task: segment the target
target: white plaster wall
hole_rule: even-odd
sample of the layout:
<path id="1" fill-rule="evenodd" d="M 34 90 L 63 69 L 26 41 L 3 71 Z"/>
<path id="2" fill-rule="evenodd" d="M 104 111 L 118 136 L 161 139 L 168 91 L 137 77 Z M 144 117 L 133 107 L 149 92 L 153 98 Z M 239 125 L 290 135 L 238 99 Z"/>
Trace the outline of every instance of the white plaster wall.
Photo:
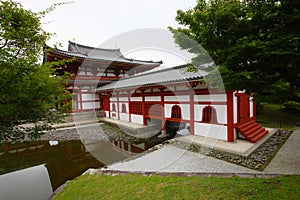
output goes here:
<path id="1" fill-rule="evenodd" d="M 249 100 L 250 108 L 250 117 L 253 117 L 253 112 L 254 114 L 253 110 L 254 106 L 253 105 L 253 99 L 254 98 L 250 97 L 250 102 Z"/>
<path id="2" fill-rule="evenodd" d="M 115 97 L 110 97 L 110 101 L 117 101 L 117 98 Z"/>
<path id="3" fill-rule="evenodd" d="M 194 95 L 194 101 L 197 102 L 226 102 L 226 94 L 208 94 L 204 95 Z"/>
<path id="4" fill-rule="evenodd" d="M 119 97 L 119 101 L 124 101 L 128 102 L 128 98 L 126 97 Z"/>
<path id="5" fill-rule="evenodd" d="M 142 101 L 142 97 L 130 97 L 130 101 Z"/>
<path id="6" fill-rule="evenodd" d="M 195 122 L 194 124 L 195 128 L 195 135 L 198 135 L 206 137 L 219 139 L 227 141 L 227 126 L 211 124 L 199 123 Z"/>
<path id="7" fill-rule="evenodd" d="M 99 108 L 100 107 L 100 103 L 98 102 L 82 102 L 82 109 L 90 109 Z"/>
<path id="8" fill-rule="evenodd" d="M 227 106 L 225 105 L 210 105 L 216 109 L 217 115 L 218 123 L 225 124 L 227 124 Z"/>
<path id="9" fill-rule="evenodd" d="M 131 122 L 136 123 L 143 124 L 143 117 L 144 116 L 140 115 L 131 114 Z"/>
<path id="10" fill-rule="evenodd" d="M 95 102 L 95 108 L 100 108 L 100 102 Z"/>
<path id="11" fill-rule="evenodd" d="M 236 96 L 235 97 L 236 92 L 234 92 L 233 97 L 233 122 L 236 123 L 237 123 L 238 117 L 238 111 L 237 106 L 238 108 L 238 101 L 237 103 L 238 100 Z"/>
<path id="12" fill-rule="evenodd" d="M 181 108 L 182 115 L 182 119 L 186 120 L 190 120 L 190 105 L 188 104 L 179 104 L 179 105 Z"/>
<path id="13" fill-rule="evenodd" d="M 189 95 L 179 95 L 175 96 L 166 96 L 164 97 L 164 101 L 167 101 L 165 102 L 170 101 L 182 101 L 182 102 L 186 101 L 190 101 Z"/>
<path id="14" fill-rule="evenodd" d="M 125 113 L 120 113 L 120 120 L 127 121 L 129 121 L 129 114 Z"/>
<path id="15" fill-rule="evenodd" d="M 95 100 L 95 95 L 93 94 L 82 94 L 82 100 L 85 101 L 91 100 Z"/>
<path id="16" fill-rule="evenodd" d="M 176 105 L 174 104 L 165 104 L 164 107 L 165 118 L 171 118 L 171 110 L 173 105 Z"/>
<path id="17" fill-rule="evenodd" d="M 159 96 L 146 96 L 145 99 L 145 101 L 161 101 L 161 97 Z"/>

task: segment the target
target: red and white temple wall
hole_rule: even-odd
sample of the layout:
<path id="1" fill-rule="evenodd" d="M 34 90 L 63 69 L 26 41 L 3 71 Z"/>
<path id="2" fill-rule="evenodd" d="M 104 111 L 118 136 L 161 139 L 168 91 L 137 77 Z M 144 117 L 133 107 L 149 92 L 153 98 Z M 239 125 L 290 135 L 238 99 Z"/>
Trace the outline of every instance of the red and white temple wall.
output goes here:
<path id="1" fill-rule="evenodd" d="M 109 108 L 105 109 L 104 108 L 106 116 L 114 119 L 119 120 L 146 125 L 149 118 L 158 120 L 162 122 L 162 130 L 165 130 L 164 123 L 166 121 L 181 122 L 190 124 L 190 133 L 197 135 L 229 141 L 234 141 L 237 137 L 237 132 L 234 127 L 244 121 L 255 119 L 255 106 L 252 100 L 244 92 L 226 92 L 226 94 L 222 94 L 218 93 L 210 95 L 208 90 L 196 93 L 183 92 L 179 94 L 161 93 L 156 92 L 152 93 L 145 90 L 144 93 L 140 92 L 132 94 L 126 91 L 113 94 L 107 98 Z M 93 100 L 92 97 L 85 94 L 83 102 L 86 109 L 92 108 L 94 106 L 88 102 Z M 242 114 L 244 118 L 240 118 Z"/>
<path id="2" fill-rule="evenodd" d="M 195 135 L 205 136 L 206 137 L 215 138 L 219 139 L 226 140 L 228 139 L 227 134 L 228 134 L 227 129 L 227 105 L 227 101 L 226 94 L 204 94 L 202 95 L 195 95 L 194 98 L 194 104 L 195 110 L 194 108 L 195 115 L 194 113 L 195 118 L 194 119 Z M 204 120 L 204 110 L 208 108 L 211 108 L 215 110 L 215 119 L 209 122 Z"/>

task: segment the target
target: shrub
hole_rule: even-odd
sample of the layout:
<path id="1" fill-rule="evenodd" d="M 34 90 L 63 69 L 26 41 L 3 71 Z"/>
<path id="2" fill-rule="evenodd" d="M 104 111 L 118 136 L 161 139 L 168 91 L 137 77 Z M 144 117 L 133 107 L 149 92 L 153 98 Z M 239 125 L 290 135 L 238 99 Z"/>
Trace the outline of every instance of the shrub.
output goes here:
<path id="1" fill-rule="evenodd" d="M 286 102 L 282 105 L 284 106 L 286 110 L 296 112 L 300 112 L 300 103 L 298 102 L 293 101 L 290 101 Z"/>

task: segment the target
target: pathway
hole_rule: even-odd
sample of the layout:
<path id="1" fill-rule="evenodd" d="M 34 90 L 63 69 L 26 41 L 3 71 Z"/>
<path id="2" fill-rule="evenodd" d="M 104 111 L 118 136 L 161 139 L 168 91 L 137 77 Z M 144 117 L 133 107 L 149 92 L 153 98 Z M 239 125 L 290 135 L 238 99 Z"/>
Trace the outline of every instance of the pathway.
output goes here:
<path id="1" fill-rule="evenodd" d="M 281 148 L 271 162 L 265 169 L 263 172 L 253 170 L 210 157 L 198 153 L 194 153 L 171 145 L 165 145 L 160 149 L 137 158 L 133 160 L 125 161 L 113 164 L 102 170 L 109 170 L 133 172 L 185 172 L 208 173 L 239 173 L 262 174 L 300 174 L 300 154 L 298 153 L 300 150 L 300 127 L 297 128 L 287 141 Z"/>

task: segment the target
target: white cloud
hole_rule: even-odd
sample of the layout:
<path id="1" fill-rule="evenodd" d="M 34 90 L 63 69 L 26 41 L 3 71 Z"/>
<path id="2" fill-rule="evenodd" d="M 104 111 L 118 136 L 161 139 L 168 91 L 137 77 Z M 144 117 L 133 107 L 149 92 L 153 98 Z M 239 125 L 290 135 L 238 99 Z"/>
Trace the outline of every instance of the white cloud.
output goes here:
<path id="1" fill-rule="evenodd" d="M 46 31 L 57 34 L 47 43 L 50 45 L 57 43 L 62 43 L 65 49 L 67 48 L 68 40 L 75 38 L 75 42 L 90 46 L 97 46 L 108 40 L 114 36 L 122 33 L 128 31 L 145 28 L 158 28 L 167 29 L 168 26 L 176 27 L 178 25 L 175 20 L 177 9 L 186 10 L 191 8 L 196 4 L 196 0 L 127 0 L 75 0 L 74 3 L 60 6 L 54 11 L 46 16 L 43 20 L 44 24 L 43 27 Z M 44 10 L 58 1 L 52 0 L 18 0 L 26 9 L 30 9 L 34 11 L 39 11 Z"/>

